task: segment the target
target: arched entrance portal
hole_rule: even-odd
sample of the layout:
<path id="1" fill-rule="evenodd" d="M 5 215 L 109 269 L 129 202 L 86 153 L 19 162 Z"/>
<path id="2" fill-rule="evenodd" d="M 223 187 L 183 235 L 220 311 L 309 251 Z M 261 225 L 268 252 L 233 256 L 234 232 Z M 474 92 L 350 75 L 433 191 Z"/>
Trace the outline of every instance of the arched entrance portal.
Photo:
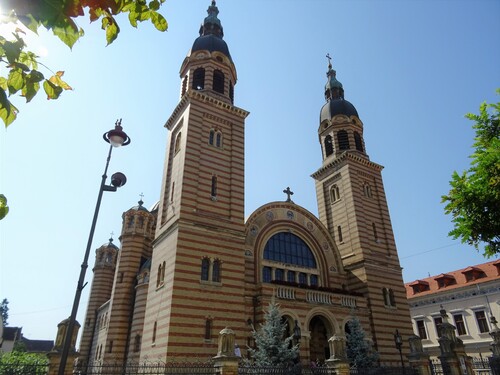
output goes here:
<path id="1" fill-rule="evenodd" d="M 328 338 L 334 334 L 329 323 L 324 317 L 320 316 L 316 316 L 311 319 L 309 324 L 310 338 L 310 359 L 311 361 L 323 363 L 325 360 L 330 358 L 330 353 L 328 341 Z"/>

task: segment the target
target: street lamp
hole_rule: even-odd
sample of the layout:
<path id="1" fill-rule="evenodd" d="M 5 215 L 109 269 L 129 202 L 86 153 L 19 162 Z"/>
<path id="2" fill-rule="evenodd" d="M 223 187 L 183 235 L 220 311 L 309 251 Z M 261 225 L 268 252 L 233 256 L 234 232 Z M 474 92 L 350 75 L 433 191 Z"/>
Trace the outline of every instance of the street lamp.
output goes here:
<path id="1" fill-rule="evenodd" d="M 126 176 L 120 172 L 113 174 L 111 178 L 111 185 L 106 185 L 107 173 L 113 147 L 127 146 L 130 142 L 130 137 L 122 130 L 121 119 L 116 121 L 115 128 L 103 134 L 103 139 L 110 145 L 105 167 L 100 186 L 96 205 L 90 231 L 86 248 L 77 285 L 73 304 L 68 326 L 66 331 L 59 369 L 58 375 L 65 375 L 65 369 L 70 348 L 75 325 L 77 312 L 83 288 L 87 285 L 84 283 L 86 271 L 88 267 L 88 260 L 102 197 L 104 191 L 109 191 L 113 192 L 126 183 Z"/>
<path id="2" fill-rule="evenodd" d="M 396 328 L 396 330 L 394 334 L 394 339 L 396 347 L 399 352 L 401 361 L 401 363 L 403 374 L 405 374 L 405 370 L 403 358 L 402 353 L 402 347 L 403 343 L 402 336 L 400 335 L 398 330 Z"/>

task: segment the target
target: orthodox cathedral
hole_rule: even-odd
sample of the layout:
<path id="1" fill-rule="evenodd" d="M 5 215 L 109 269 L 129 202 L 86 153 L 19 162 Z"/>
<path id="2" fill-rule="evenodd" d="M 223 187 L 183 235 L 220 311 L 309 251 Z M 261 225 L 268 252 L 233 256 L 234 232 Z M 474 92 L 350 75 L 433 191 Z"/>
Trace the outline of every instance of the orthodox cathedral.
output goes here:
<path id="1" fill-rule="evenodd" d="M 199 33 L 180 69 L 180 100 L 165 125 L 169 132 L 160 199 L 150 211 L 141 202 L 124 213 L 120 248 L 110 242 L 97 249 L 92 283 L 79 351 L 80 360 L 94 361 L 175 361 L 188 358 L 206 358 L 216 356 L 218 333 L 226 327 L 232 328 L 243 355 L 254 345 L 252 331 L 259 328 L 271 300 L 278 302 L 290 334 L 300 343 L 300 357 L 303 362 L 324 361 L 331 356 L 328 340 L 333 336 L 345 336 L 349 320 L 357 316 L 382 362 L 400 361 L 394 343 L 396 328 L 405 339 L 413 333 L 403 280 L 381 176 L 382 167 L 369 159 L 363 135 L 363 124 L 355 107 L 344 98 L 344 90 L 330 62 L 324 91 L 326 102 L 320 109 L 318 133 L 322 162 L 311 176 L 315 180 L 319 217 L 293 202 L 290 189 L 285 189 L 288 199 L 265 204 L 244 219 L 244 126 L 249 112 L 236 106 L 233 99 L 237 76 L 235 64 L 225 41 L 216 3 L 212 1 Z"/>

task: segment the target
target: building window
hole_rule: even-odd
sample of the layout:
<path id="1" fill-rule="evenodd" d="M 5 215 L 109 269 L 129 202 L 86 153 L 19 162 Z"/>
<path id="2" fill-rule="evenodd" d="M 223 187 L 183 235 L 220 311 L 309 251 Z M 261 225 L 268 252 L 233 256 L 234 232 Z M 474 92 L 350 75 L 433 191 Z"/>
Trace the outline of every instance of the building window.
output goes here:
<path id="1" fill-rule="evenodd" d="M 153 330 L 152 343 L 153 344 L 155 344 L 156 338 L 157 327 L 157 323 L 155 320 Z"/>
<path id="2" fill-rule="evenodd" d="M 214 145 L 215 133 L 214 129 L 211 129 L 209 133 L 209 143 L 210 145 Z"/>
<path id="3" fill-rule="evenodd" d="M 219 259 L 215 259 L 213 262 L 212 267 L 212 281 L 215 282 L 220 282 L 221 280 L 221 262 Z"/>
<path id="4" fill-rule="evenodd" d="M 265 245 L 264 254 L 264 259 L 274 261 L 280 262 L 303 267 L 316 268 L 316 261 L 312 252 L 309 247 L 301 238 L 290 232 L 281 232 L 272 236 Z"/>
<path id="5" fill-rule="evenodd" d="M 303 285 L 307 285 L 307 276 L 306 274 L 301 272 L 300 274 L 299 272 L 299 284 Z"/>
<path id="6" fill-rule="evenodd" d="M 141 340 L 141 336 L 138 334 L 137 334 L 134 339 L 134 346 L 133 351 L 136 353 L 140 351 Z"/>
<path id="7" fill-rule="evenodd" d="M 289 271 L 291 270 L 287 271 L 287 281 L 292 283 L 296 281 L 296 272 L 294 271 Z"/>
<path id="8" fill-rule="evenodd" d="M 208 318 L 207 318 L 205 322 L 205 328 L 204 339 L 207 340 L 211 340 L 212 336 L 211 334 L 212 328 L 212 319 Z"/>
<path id="9" fill-rule="evenodd" d="M 214 70 L 213 77 L 213 90 L 219 93 L 224 94 L 224 81 L 225 77 L 223 72 L 219 70 Z"/>
<path id="10" fill-rule="evenodd" d="M 390 306 L 395 307 L 396 307 L 396 304 L 395 297 L 393 289 L 389 289 L 389 296 Z"/>
<path id="11" fill-rule="evenodd" d="M 437 337 L 441 337 L 441 328 L 443 321 L 442 322 L 442 317 L 438 316 L 440 317 L 434 317 L 434 323 L 436 331 L 436 333 Z"/>
<path id="12" fill-rule="evenodd" d="M 334 184 L 331 188 L 330 191 L 331 199 L 332 203 L 336 202 L 336 201 L 340 200 L 340 191 L 338 185 Z"/>
<path id="13" fill-rule="evenodd" d="M 176 153 L 180 150 L 181 140 L 181 133 L 179 133 L 176 138 L 175 142 L 174 151 Z"/>
<path id="14" fill-rule="evenodd" d="M 338 236 L 338 240 L 341 244 L 343 241 L 342 230 L 341 226 L 339 226 L 337 228 Z"/>
<path id="15" fill-rule="evenodd" d="M 373 234 L 375 242 L 378 242 L 378 235 L 376 225 L 375 223 L 372 223 L 372 226 Z"/>
<path id="16" fill-rule="evenodd" d="M 209 258 L 204 258 L 202 259 L 201 268 L 201 280 L 208 281 L 209 279 L 209 270 L 210 262 Z"/>
<path id="17" fill-rule="evenodd" d="M 364 193 L 365 196 L 371 198 L 372 196 L 372 191 L 371 186 L 367 183 L 365 183 L 363 187 Z"/>
<path id="18" fill-rule="evenodd" d="M 284 279 L 284 273 L 283 269 L 275 269 L 275 275 L 274 279 L 277 281 L 283 281 Z"/>
<path id="19" fill-rule="evenodd" d="M 453 316 L 455 324 L 457 331 L 457 333 L 459 336 L 467 334 L 464 320 L 462 314 L 453 314 Z"/>
<path id="20" fill-rule="evenodd" d="M 416 323 L 418 335 L 421 339 L 427 339 L 427 335 L 425 327 L 425 322 L 422 320 L 417 320 Z"/>
<path id="21" fill-rule="evenodd" d="M 484 333 L 489 332 L 489 329 L 486 317 L 484 311 L 475 311 L 475 315 L 480 333 Z"/>
<path id="22" fill-rule="evenodd" d="M 263 266 L 263 277 L 262 275 L 263 282 L 271 282 L 272 280 L 272 271 L 271 267 L 269 267 L 265 266 L 264 268 Z"/>
<path id="23" fill-rule="evenodd" d="M 221 132 L 217 132 L 216 137 L 216 147 L 221 148 L 222 146 L 222 136 Z"/>
<path id="24" fill-rule="evenodd" d="M 325 153 L 326 157 L 327 157 L 333 154 L 334 152 L 333 143 L 331 135 L 327 135 L 324 140 Z"/>
<path id="25" fill-rule="evenodd" d="M 339 146 L 339 150 L 347 150 L 350 148 L 349 144 L 348 133 L 344 130 L 340 130 L 337 134 L 337 138 Z"/>
<path id="26" fill-rule="evenodd" d="M 217 130 L 211 129 L 209 133 L 209 144 L 218 148 L 221 148 L 222 146 L 222 134 L 221 132 Z"/>
<path id="27" fill-rule="evenodd" d="M 362 140 L 360 134 L 358 132 L 354 132 L 354 137 L 356 150 L 357 150 L 361 152 L 365 151 L 363 149 L 363 147 Z"/>
<path id="28" fill-rule="evenodd" d="M 108 353 L 112 353 L 113 345 L 113 341 L 112 339 L 109 343 L 108 349 Z"/>
<path id="29" fill-rule="evenodd" d="M 196 90 L 200 90 L 204 89 L 205 73 L 205 69 L 203 68 L 199 68 L 194 71 L 193 76 L 193 81 L 192 88 Z"/>
<path id="30" fill-rule="evenodd" d="M 313 286 L 318 286 L 318 276 L 314 274 L 313 274 L 311 275 L 310 276 L 310 285 Z"/>
<path id="31" fill-rule="evenodd" d="M 394 292 L 391 288 L 382 288 L 383 297 L 385 306 L 390 307 L 396 307 L 396 303 L 395 299 Z"/>
<path id="32" fill-rule="evenodd" d="M 217 176 L 213 175 L 215 176 L 212 176 L 211 189 L 211 196 L 212 198 L 216 198 L 217 196 Z"/>
<path id="33" fill-rule="evenodd" d="M 157 277 L 157 281 L 156 285 L 157 289 L 161 284 L 162 267 L 162 265 L 161 263 L 158 267 Z"/>

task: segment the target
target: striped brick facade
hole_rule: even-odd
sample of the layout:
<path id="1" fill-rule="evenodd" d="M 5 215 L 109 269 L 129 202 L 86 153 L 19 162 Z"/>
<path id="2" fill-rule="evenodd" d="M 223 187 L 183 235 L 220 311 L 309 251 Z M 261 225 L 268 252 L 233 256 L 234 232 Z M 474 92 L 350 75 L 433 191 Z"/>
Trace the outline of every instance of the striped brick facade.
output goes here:
<path id="1" fill-rule="evenodd" d="M 169 132 L 159 204 L 150 212 L 140 206 L 125 212 L 121 239 L 122 245 L 108 301 L 93 302 L 89 307 L 105 325 L 89 327 L 94 336 L 85 335 L 85 346 L 92 347 L 90 358 L 97 360 L 171 361 L 216 356 L 218 333 L 227 326 L 233 330 L 243 355 L 253 345 L 252 330 L 262 324 L 265 311 L 272 299 L 278 302 L 291 334 L 300 330 L 300 358 L 305 363 L 328 360 L 331 355 L 328 341 L 333 335 L 344 336 L 347 322 L 356 315 L 384 362 L 400 360 L 394 345 L 393 333 L 397 329 L 406 337 L 412 334 L 408 308 L 381 175 L 382 167 L 370 161 L 364 150 L 363 125 L 357 116 L 334 115 L 321 122 L 318 135 L 323 148 L 326 136 L 331 135 L 334 142 L 328 150 L 323 149 L 323 165 L 312 175 L 316 182 L 319 218 L 291 201 L 266 203 L 244 220 L 244 125 L 249 113 L 233 104 L 236 69 L 222 36 L 222 30 L 214 0 L 200 33 L 180 70 L 181 85 L 179 102 L 165 125 Z M 284 234 L 295 241 L 286 251 L 291 255 L 299 242 L 314 264 L 306 265 L 294 260 L 277 260 L 265 254 L 272 239 Z M 335 134 L 344 130 L 348 131 L 348 141 L 359 149 L 341 150 Z M 138 230 L 139 217 L 145 226 Z M 101 292 L 93 287 L 92 294 Z"/>

